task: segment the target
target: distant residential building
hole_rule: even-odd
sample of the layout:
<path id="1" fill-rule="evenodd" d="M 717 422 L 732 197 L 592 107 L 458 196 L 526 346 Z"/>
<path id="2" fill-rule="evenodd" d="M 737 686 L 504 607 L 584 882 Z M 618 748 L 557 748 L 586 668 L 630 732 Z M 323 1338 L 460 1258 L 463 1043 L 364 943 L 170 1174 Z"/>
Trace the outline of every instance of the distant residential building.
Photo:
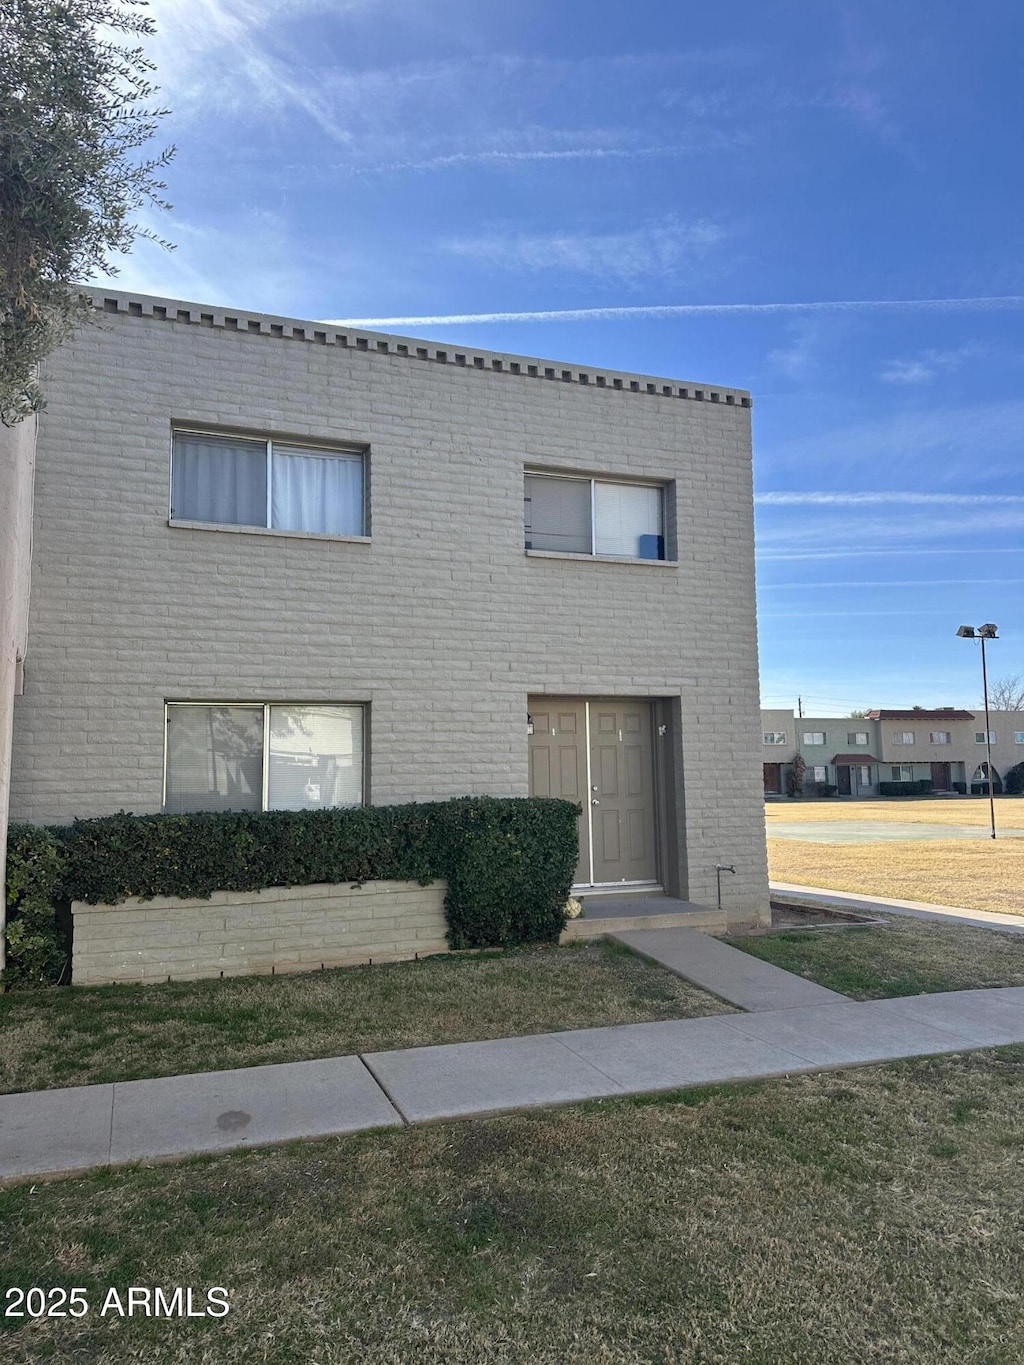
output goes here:
<path id="1" fill-rule="evenodd" d="M 762 710 L 764 795 L 787 795 L 787 777 L 799 752 L 805 764 L 804 793 L 862 797 L 879 795 L 879 783 L 928 780 L 935 792 L 987 793 L 988 786 L 987 751 L 983 715 L 959 708 L 883 709 L 868 710 L 864 718 L 802 717 L 781 709 Z M 994 790 L 1001 793 L 1006 771 L 1024 761 L 1024 712 L 989 712 Z"/>

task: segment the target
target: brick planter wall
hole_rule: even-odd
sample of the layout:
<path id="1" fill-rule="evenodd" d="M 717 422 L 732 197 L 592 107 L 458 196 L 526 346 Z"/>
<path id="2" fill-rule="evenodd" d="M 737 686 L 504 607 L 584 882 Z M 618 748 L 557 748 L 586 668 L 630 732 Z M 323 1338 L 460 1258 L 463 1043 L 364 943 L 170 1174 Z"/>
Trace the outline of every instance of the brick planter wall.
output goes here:
<path id="1" fill-rule="evenodd" d="M 374 961 L 404 959 L 446 951 L 444 901 L 447 884 L 380 881 L 354 887 L 347 883 L 268 889 L 256 892 L 216 892 L 209 900 L 160 897 L 144 901 L 135 898 L 114 906 L 73 902 L 74 936 L 72 981 L 82 986 L 118 982 L 146 982 L 309 970 Z"/>

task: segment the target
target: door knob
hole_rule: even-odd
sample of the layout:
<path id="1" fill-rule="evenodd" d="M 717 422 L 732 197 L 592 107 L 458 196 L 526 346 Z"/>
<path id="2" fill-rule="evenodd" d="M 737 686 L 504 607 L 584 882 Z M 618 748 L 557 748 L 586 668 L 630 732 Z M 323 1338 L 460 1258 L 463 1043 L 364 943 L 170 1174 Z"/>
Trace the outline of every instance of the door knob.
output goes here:
<path id="1" fill-rule="evenodd" d="M 597 799 L 592 799 L 592 806 L 598 806 L 601 802 Z"/>

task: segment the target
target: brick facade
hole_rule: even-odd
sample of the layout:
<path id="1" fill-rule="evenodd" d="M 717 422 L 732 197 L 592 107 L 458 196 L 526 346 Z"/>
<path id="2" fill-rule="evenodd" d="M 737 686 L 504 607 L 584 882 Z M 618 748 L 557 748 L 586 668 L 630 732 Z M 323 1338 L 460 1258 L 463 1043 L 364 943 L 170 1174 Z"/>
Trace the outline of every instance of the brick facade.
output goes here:
<path id="1" fill-rule="evenodd" d="M 249 892 L 215 892 L 208 901 L 159 897 L 146 901 L 135 898 L 113 907 L 73 902 L 74 938 L 72 974 L 75 985 L 96 985 L 114 982 L 150 982 L 305 970 L 416 957 L 446 951 L 445 883 L 368 882 L 361 886 L 324 884 Z"/>
<path id="2" fill-rule="evenodd" d="M 271 318 L 108 294 L 98 300 L 99 316 L 47 362 L 48 407 L 40 426 L 32 615 L 25 692 L 16 705 L 11 817 L 50 822 L 117 811 L 157 812 L 162 805 L 164 703 L 169 700 L 360 702 L 370 706 L 369 799 L 376 804 L 468 794 L 525 795 L 528 791 L 526 695 L 663 698 L 674 781 L 672 823 L 662 854 L 666 887 L 692 900 L 714 904 L 716 862 L 737 865 L 724 890 L 731 908 L 766 914 L 767 886 L 760 777 L 749 398 L 738 391 L 702 387 Z M 256 531 L 188 529 L 167 524 L 171 423 L 369 447 L 370 537 L 363 542 Z M 523 480 L 525 466 L 663 481 L 676 562 L 629 562 L 530 555 L 523 550 Z"/>

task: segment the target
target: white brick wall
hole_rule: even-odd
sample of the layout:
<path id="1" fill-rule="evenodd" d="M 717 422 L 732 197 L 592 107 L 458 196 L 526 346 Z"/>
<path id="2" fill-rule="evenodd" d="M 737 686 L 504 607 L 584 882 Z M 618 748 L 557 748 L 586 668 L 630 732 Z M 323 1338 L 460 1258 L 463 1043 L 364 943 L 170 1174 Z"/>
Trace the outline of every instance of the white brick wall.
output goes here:
<path id="1" fill-rule="evenodd" d="M 77 986 L 120 982 L 146 982 L 310 970 L 334 966 L 410 958 L 446 951 L 445 883 L 370 882 L 356 888 L 348 884 L 326 884 L 248 892 L 215 892 L 210 900 L 159 897 L 146 901 L 135 898 L 114 906 L 73 902 L 74 938 L 72 980 Z"/>
<path id="2" fill-rule="evenodd" d="M 47 363 L 48 406 L 40 429 L 32 619 L 25 694 L 17 705 L 12 817 L 53 822 L 119 810 L 158 811 L 162 800 L 163 706 L 166 699 L 355 701 L 371 704 L 370 799 L 376 804 L 470 793 L 527 794 L 526 696 L 531 693 L 675 697 L 681 706 L 679 846 L 682 895 L 713 904 L 717 860 L 738 866 L 723 892 L 733 906 L 766 906 L 753 559 L 750 416 L 744 395 L 669 386 L 625 377 L 623 390 L 538 361 L 538 377 L 493 368 L 491 355 L 446 347 L 447 363 L 417 358 L 440 347 L 388 339 L 388 351 L 290 339 L 291 324 L 262 318 L 261 332 L 188 322 L 103 312 Z M 370 544 L 168 527 L 168 476 L 171 421 L 370 445 Z M 530 557 L 523 549 L 523 473 L 525 464 L 672 481 L 679 561 L 676 567 Z"/>

